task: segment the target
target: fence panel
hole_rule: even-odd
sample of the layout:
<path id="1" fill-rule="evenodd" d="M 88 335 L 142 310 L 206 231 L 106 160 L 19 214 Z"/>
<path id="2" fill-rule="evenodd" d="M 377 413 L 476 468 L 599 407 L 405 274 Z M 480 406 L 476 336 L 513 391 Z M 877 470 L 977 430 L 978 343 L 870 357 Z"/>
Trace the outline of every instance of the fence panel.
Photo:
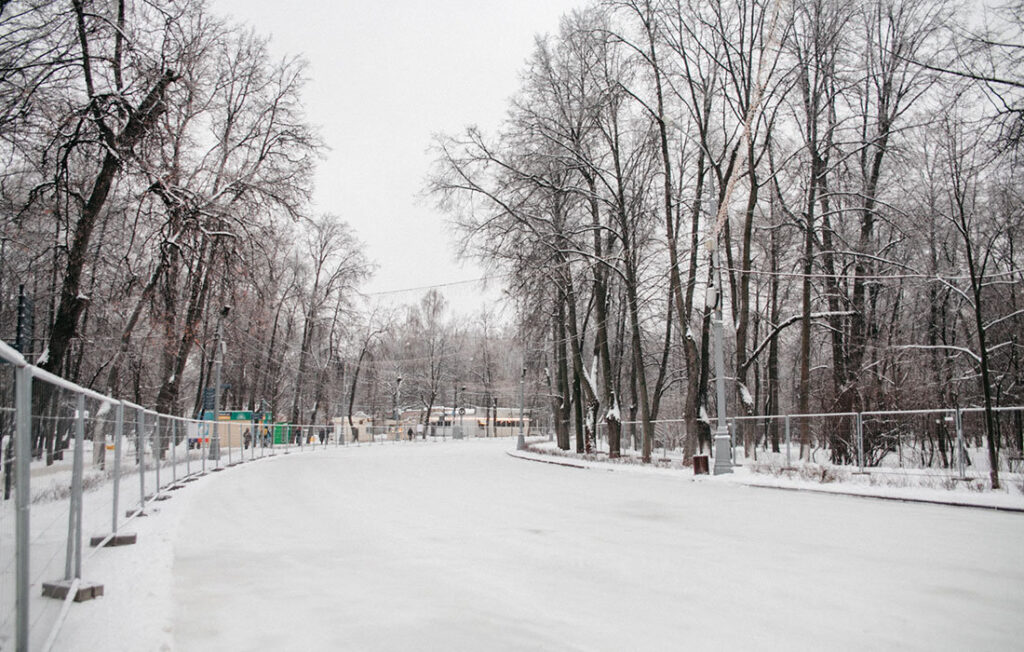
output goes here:
<path id="1" fill-rule="evenodd" d="M 1024 407 L 994 408 L 993 413 L 994 440 L 999 454 L 999 466 L 1001 472 L 1020 472 L 1022 465 L 1021 453 L 1024 447 Z M 968 471 L 980 476 L 987 476 L 991 467 L 986 429 L 986 415 L 982 408 L 963 409 L 961 414 L 965 455 L 965 463 Z"/>
<path id="2" fill-rule="evenodd" d="M 737 416 L 727 418 L 734 462 L 773 460 L 787 467 L 800 460 L 843 467 L 876 474 L 931 475 L 948 478 L 987 479 L 990 467 L 985 412 L 981 407 L 960 409 L 952 408 L 875 412 Z M 652 459 L 673 460 L 685 454 L 711 454 L 711 426 L 699 420 L 696 433 L 688 433 L 684 419 L 666 419 L 652 422 Z M 1024 407 L 999 407 L 992 410 L 1000 473 L 1024 474 Z M 642 422 L 625 420 L 621 425 L 620 451 L 622 455 L 639 457 L 642 449 Z M 608 423 L 597 423 L 591 453 L 609 454 Z M 575 434 L 569 422 L 569 449 L 576 450 Z"/>

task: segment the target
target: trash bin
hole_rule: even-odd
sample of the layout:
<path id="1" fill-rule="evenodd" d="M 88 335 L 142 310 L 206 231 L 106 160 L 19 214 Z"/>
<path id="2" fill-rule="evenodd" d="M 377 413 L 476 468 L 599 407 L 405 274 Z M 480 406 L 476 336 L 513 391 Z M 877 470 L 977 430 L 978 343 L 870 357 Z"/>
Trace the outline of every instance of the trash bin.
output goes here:
<path id="1" fill-rule="evenodd" d="M 707 455 L 697 455 L 692 458 L 694 475 L 709 474 L 709 459 Z"/>

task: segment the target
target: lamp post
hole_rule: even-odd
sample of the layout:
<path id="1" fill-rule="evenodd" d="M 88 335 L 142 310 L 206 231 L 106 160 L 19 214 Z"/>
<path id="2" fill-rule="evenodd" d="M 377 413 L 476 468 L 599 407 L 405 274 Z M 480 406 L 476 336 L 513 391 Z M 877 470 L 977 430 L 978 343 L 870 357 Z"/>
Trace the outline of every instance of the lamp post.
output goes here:
<path id="1" fill-rule="evenodd" d="M 464 423 L 463 419 L 465 411 L 465 406 L 461 406 L 459 410 L 459 427 L 460 437 L 464 437 Z M 465 401 L 466 386 L 462 386 L 461 390 L 463 397 L 463 401 Z"/>
<path id="2" fill-rule="evenodd" d="M 219 416 L 221 392 L 221 378 L 224 355 L 226 346 L 223 340 L 223 322 L 229 314 L 231 306 L 224 306 L 221 311 L 217 327 L 217 341 L 215 350 L 214 383 L 213 428 L 213 444 L 209 451 L 209 458 L 217 461 L 217 470 L 220 470 L 220 433 Z"/>
<path id="3" fill-rule="evenodd" d="M 395 424 L 398 433 L 395 439 L 401 439 L 400 408 L 401 385 L 403 379 L 401 375 L 396 378 L 396 387 L 393 413 Z"/>
<path id="4" fill-rule="evenodd" d="M 710 183 L 710 193 L 712 208 L 711 214 L 716 215 L 715 226 L 706 244 L 710 252 L 712 270 L 711 283 L 707 290 L 707 304 L 713 308 L 712 331 L 716 382 L 717 418 L 713 441 L 714 461 L 713 474 L 717 475 L 732 473 L 731 447 L 726 415 L 726 398 L 724 344 L 724 322 L 722 302 L 722 279 L 719 249 L 719 234 L 720 226 L 724 221 L 724 207 L 726 202 L 719 202 L 714 183 Z M 727 188 L 726 201 L 729 193 Z"/>
<path id="5" fill-rule="evenodd" d="M 713 332 L 715 351 L 717 402 L 717 423 L 714 440 L 715 463 L 714 468 L 715 475 L 733 472 L 729 456 L 731 446 L 726 417 L 726 402 L 723 323 L 721 270 L 719 248 L 719 233 L 726 223 L 728 205 L 738 175 L 731 175 L 720 196 L 715 192 L 713 175 L 709 194 L 711 198 L 715 217 L 714 227 L 707 242 L 711 255 L 713 269 L 712 280 L 714 287 L 715 317 L 713 321 Z M 751 125 L 756 123 L 759 115 L 764 84 L 762 75 L 765 59 L 763 50 L 758 64 L 757 81 L 751 101 L 747 107 L 743 125 L 743 139 L 749 145 L 751 141 Z M 768 32 L 768 49 L 776 44 L 776 28 L 781 2 L 777 0 L 774 4 Z"/>
<path id="6" fill-rule="evenodd" d="M 452 411 L 451 430 L 452 428 L 453 439 L 457 438 L 454 428 L 455 420 L 455 416 L 457 412 L 458 408 L 458 386 L 457 382 L 453 387 L 454 401 Z"/>
<path id="7" fill-rule="evenodd" d="M 709 295 L 712 295 L 715 313 L 712 322 L 716 372 L 717 420 L 714 437 L 714 475 L 733 473 L 730 457 L 730 439 L 726 416 L 726 396 L 723 333 L 724 328 L 721 295 L 721 271 L 717 241 L 712 251 L 712 259 L 714 284 L 709 290 Z"/>
<path id="8" fill-rule="evenodd" d="M 497 404 L 498 400 L 497 397 L 492 397 L 491 402 L 489 418 L 491 429 L 490 436 L 497 437 L 497 427 L 496 423 L 497 415 Z"/>

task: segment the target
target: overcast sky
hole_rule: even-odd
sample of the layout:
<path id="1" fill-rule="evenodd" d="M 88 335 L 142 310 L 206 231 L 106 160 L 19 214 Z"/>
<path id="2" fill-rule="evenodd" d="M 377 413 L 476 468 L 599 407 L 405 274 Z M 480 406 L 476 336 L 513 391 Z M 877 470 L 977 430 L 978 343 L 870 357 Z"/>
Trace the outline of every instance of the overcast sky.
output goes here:
<path id="1" fill-rule="evenodd" d="M 330 149 L 318 170 L 314 211 L 335 213 L 354 226 L 379 268 L 366 290 L 380 292 L 479 278 L 483 273 L 477 265 L 455 261 L 454 235 L 446 227 L 444 216 L 420 196 L 431 160 L 427 151 L 434 133 L 455 133 L 474 123 L 488 131 L 498 126 L 518 85 L 518 76 L 533 48 L 535 34 L 556 33 L 559 17 L 585 0 L 361 0 L 282 2 L 278 0 L 212 0 L 216 10 L 271 36 L 274 54 L 301 54 L 310 62 L 309 81 L 304 96 L 310 122 L 319 126 Z M 492 301 L 497 292 L 464 285 L 445 289 L 455 309 L 475 313 L 486 297 Z M 403 303 L 417 301 L 423 290 L 386 295 Z"/>

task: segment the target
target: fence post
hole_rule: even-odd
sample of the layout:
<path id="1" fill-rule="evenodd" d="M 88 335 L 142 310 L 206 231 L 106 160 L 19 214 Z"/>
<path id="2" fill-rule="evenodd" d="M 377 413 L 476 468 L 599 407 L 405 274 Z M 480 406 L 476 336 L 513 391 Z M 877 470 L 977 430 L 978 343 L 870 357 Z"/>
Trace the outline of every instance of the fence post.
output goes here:
<path id="1" fill-rule="evenodd" d="M 139 467 L 140 495 L 139 515 L 143 512 L 145 505 L 145 461 L 144 457 L 145 451 L 145 438 L 144 434 L 145 428 L 145 412 L 142 407 L 137 408 L 136 441 L 137 454 Z"/>
<path id="2" fill-rule="evenodd" d="M 733 466 L 739 466 L 739 461 L 736 452 L 736 423 L 734 419 L 728 419 L 726 428 L 728 433 L 730 452 L 730 459 Z"/>
<path id="3" fill-rule="evenodd" d="M 965 479 L 965 445 L 962 418 L 962 410 L 957 406 L 955 413 L 955 422 L 957 434 L 958 458 L 958 465 L 959 475 L 961 480 Z"/>
<path id="4" fill-rule="evenodd" d="M 176 448 L 177 444 L 176 437 L 176 427 L 177 421 L 173 418 L 170 419 L 171 435 L 170 444 L 172 463 L 172 486 L 177 485 L 177 480 L 176 473 L 177 469 L 176 454 Z"/>
<path id="5" fill-rule="evenodd" d="M 75 555 L 75 533 L 77 529 L 76 521 L 78 517 L 77 500 L 80 480 L 78 458 L 80 447 L 78 440 L 78 429 L 84 429 L 84 395 L 78 394 L 76 398 L 75 433 L 75 449 L 73 453 L 71 494 L 70 495 L 66 544 L 66 551 L 64 581 L 72 580 L 72 566 Z"/>
<path id="6" fill-rule="evenodd" d="M 124 426 L 124 405 L 123 401 L 118 401 L 116 406 L 114 448 L 114 470 L 113 487 L 112 510 L 112 531 L 116 536 L 118 524 L 119 492 L 119 488 L 121 469 L 121 444 Z"/>
<path id="7" fill-rule="evenodd" d="M 192 477 L 190 466 L 192 454 L 191 450 L 191 442 L 189 438 L 189 425 L 186 421 L 184 424 L 185 428 L 184 439 L 186 446 L 185 452 L 186 456 L 186 478 Z"/>
<path id="8" fill-rule="evenodd" d="M 207 452 L 209 445 L 208 439 L 212 436 L 204 418 L 203 420 L 197 421 L 196 425 L 199 436 L 198 442 L 201 460 L 201 475 L 206 475 L 206 468 Z"/>
<path id="9" fill-rule="evenodd" d="M 29 645 L 29 607 L 30 503 L 31 421 L 32 395 L 32 371 L 28 366 L 16 367 L 16 404 L 15 477 L 17 517 L 16 521 L 16 649 L 20 652 L 27 652 Z"/>
<path id="10" fill-rule="evenodd" d="M 85 394 L 78 394 L 77 401 L 77 410 L 75 448 L 73 459 L 72 492 L 72 504 L 74 511 L 74 531 L 68 535 L 74 537 L 74 578 L 81 578 L 82 553 L 83 481 L 85 422 Z"/>
<path id="11" fill-rule="evenodd" d="M 82 581 L 83 499 L 83 481 L 85 426 L 85 395 L 80 392 L 77 396 L 75 426 L 75 447 L 73 453 L 72 484 L 71 490 L 64 581 L 42 582 L 42 596 L 50 598 L 80 602 L 104 595 L 102 585 Z M 50 651 L 57 630 L 53 629 L 42 649 Z"/>
<path id="12" fill-rule="evenodd" d="M 791 467 L 791 418 L 788 413 L 785 417 L 785 437 L 786 459 L 786 467 Z"/>
<path id="13" fill-rule="evenodd" d="M 155 443 L 153 447 L 153 453 L 155 468 L 155 481 L 156 485 L 154 495 L 159 495 L 161 487 L 160 480 L 160 471 L 162 451 L 162 446 L 161 431 L 160 427 L 161 423 L 161 418 L 159 414 L 156 414 L 154 420 L 154 429 Z"/>
<path id="14" fill-rule="evenodd" d="M 859 472 L 864 474 L 864 457 L 863 434 L 863 414 L 858 412 L 856 415 L 856 424 L 857 446 Z"/>

